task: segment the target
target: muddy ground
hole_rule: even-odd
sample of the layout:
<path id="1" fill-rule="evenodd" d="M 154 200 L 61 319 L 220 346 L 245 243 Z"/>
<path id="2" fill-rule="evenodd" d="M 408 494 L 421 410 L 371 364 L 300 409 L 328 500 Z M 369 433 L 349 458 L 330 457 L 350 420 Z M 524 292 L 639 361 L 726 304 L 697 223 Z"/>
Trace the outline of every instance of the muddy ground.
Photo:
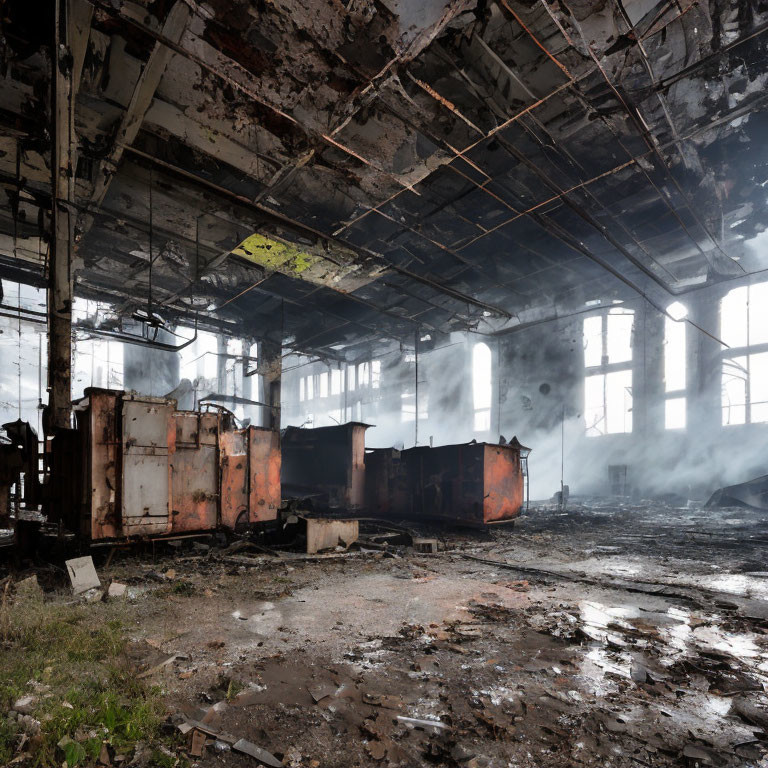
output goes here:
<path id="1" fill-rule="evenodd" d="M 512 528 L 496 527 L 486 533 L 429 531 L 440 538 L 441 552 L 423 556 L 404 546 L 304 560 L 293 554 L 181 546 L 155 555 L 118 552 L 108 567 L 98 561 L 100 577 L 129 584 L 125 605 L 129 634 L 129 654 L 137 672 L 162 688 L 171 724 L 202 723 L 209 736 L 200 758 L 182 743 L 175 756 L 201 766 L 256 766 L 258 760 L 230 749 L 233 737 L 248 739 L 290 766 L 509 766 L 764 765 L 768 724 L 768 567 L 765 562 L 768 514 L 741 510 L 702 511 L 652 506 L 588 506 L 564 512 L 534 508 Z"/>

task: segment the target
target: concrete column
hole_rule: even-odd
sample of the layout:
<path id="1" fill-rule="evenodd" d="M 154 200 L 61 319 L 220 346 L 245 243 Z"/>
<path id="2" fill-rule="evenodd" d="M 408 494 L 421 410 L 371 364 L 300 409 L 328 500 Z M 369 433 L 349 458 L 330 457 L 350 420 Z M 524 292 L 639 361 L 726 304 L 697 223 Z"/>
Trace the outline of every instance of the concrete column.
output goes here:
<path id="1" fill-rule="evenodd" d="M 49 401 L 48 426 L 50 430 L 70 427 L 73 281 L 73 223 L 68 203 L 73 202 L 76 162 L 73 137 L 74 133 L 72 74 L 71 65 L 68 61 L 68 13 L 69 3 L 65 0 L 56 0 L 54 46 L 51 59 L 52 71 L 51 125 L 52 147 L 51 182 L 52 186 L 51 233 L 49 250 L 48 303 L 49 339 L 48 381 Z"/>
<path id="2" fill-rule="evenodd" d="M 243 351 L 243 359 L 241 362 L 243 374 L 242 395 L 244 398 L 251 399 L 259 399 L 252 397 L 252 391 L 253 377 L 244 375 L 251 369 L 251 364 L 247 359 L 250 349 L 252 343 L 250 339 L 242 339 Z"/>
<path id="3" fill-rule="evenodd" d="M 224 336 L 219 334 L 217 338 L 217 392 L 220 394 L 231 394 L 226 392 L 226 368 L 228 360 L 226 356 L 227 348 L 227 340 Z"/>
<path id="4" fill-rule="evenodd" d="M 721 380 L 721 366 L 720 362 L 723 346 L 688 323 L 687 330 L 688 372 L 688 433 L 694 445 L 698 436 L 709 441 L 713 434 L 722 428 Z M 689 310 L 689 316 L 695 323 L 716 336 L 720 335 L 719 309 L 721 294 L 720 290 L 706 290 L 693 293 L 685 299 Z"/>
<path id="5" fill-rule="evenodd" d="M 281 342 L 264 341 L 260 344 L 259 367 L 262 376 L 263 384 L 264 402 L 271 407 L 263 409 L 265 413 L 261 424 L 279 432 L 281 425 L 280 413 L 281 403 L 282 351 Z"/>
<path id="6" fill-rule="evenodd" d="M 635 323 L 635 340 L 633 354 L 633 430 L 639 438 L 657 437 L 663 433 L 665 428 L 664 383 L 664 351 L 665 317 L 654 308 L 644 302 L 636 308 Z"/>

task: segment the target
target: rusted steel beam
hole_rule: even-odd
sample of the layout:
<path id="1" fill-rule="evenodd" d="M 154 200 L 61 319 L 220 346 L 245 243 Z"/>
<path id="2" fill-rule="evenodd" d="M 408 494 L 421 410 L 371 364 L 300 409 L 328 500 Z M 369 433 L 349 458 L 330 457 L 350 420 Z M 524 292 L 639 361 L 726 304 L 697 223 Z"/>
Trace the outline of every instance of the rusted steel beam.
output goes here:
<path id="1" fill-rule="evenodd" d="M 264 399 L 269 407 L 263 409 L 266 426 L 276 431 L 280 430 L 281 411 L 280 413 L 281 399 L 282 353 L 282 346 L 279 342 L 263 341 L 259 346 L 259 371 L 263 378 Z"/>

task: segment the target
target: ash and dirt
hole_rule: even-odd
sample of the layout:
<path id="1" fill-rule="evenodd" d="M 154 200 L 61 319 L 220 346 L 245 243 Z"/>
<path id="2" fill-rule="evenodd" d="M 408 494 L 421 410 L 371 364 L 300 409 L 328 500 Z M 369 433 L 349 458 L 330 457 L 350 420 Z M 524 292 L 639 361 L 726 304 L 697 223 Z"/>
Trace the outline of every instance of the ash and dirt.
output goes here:
<path id="1" fill-rule="evenodd" d="M 127 554 L 102 571 L 103 577 L 131 583 L 133 626 L 131 652 L 140 671 L 174 655 L 176 659 L 152 673 L 151 679 L 163 688 L 173 722 L 203 720 L 211 730 L 246 738 L 293 766 L 432 765 L 459 766 L 669 765 L 764 766 L 768 725 L 768 671 L 766 577 L 763 548 L 768 531 L 768 514 L 742 510 L 686 510 L 667 506 L 592 506 L 561 513 L 551 509 L 532 510 L 512 528 L 497 527 L 485 533 L 440 533 L 445 551 L 428 557 L 403 548 L 395 555 L 367 552 L 320 561 L 250 554 L 240 563 L 214 549 L 200 557 L 166 556 L 152 565 Z M 202 756 L 191 760 L 202 766 L 255 766 L 256 761 L 211 738 Z M 160 571 L 174 586 L 157 599 L 149 588 Z M 519 572 L 467 557 L 501 561 L 527 570 Z M 437 723 L 413 725 L 407 718 Z"/>

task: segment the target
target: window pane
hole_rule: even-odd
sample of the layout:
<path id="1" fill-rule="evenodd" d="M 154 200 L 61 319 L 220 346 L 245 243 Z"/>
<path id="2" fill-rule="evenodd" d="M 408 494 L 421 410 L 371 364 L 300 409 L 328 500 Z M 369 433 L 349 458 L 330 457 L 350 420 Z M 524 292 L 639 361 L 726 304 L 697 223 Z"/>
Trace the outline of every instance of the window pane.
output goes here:
<path id="1" fill-rule="evenodd" d="M 482 432 L 489 431 L 491 426 L 490 422 L 491 420 L 491 414 L 490 409 L 484 409 L 475 411 L 474 422 L 474 432 Z"/>
<path id="2" fill-rule="evenodd" d="M 749 344 L 754 345 L 768 342 L 768 283 L 763 282 L 749 287 L 749 308 L 748 312 L 749 322 Z"/>
<path id="3" fill-rule="evenodd" d="M 200 331 L 196 341 L 198 356 L 198 375 L 211 382 L 217 379 L 218 375 L 218 344 L 216 335 L 210 332 Z"/>
<path id="4" fill-rule="evenodd" d="M 670 392 L 684 390 L 686 386 L 686 331 L 684 322 L 677 322 L 669 318 L 665 318 L 665 327 L 664 367 L 665 373 L 665 391 Z"/>
<path id="5" fill-rule="evenodd" d="M 744 424 L 746 420 L 746 405 L 747 357 L 744 356 L 723 360 L 722 377 L 722 404 L 723 412 L 722 421 L 723 425 Z"/>
<path id="6" fill-rule="evenodd" d="M 342 371 L 337 369 L 331 371 L 331 395 L 339 395 L 342 391 Z"/>
<path id="7" fill-rule="evenodd" d="M 585 363 L 585 367 L 590 367 L 599 366 L 602 361 L 602 314 L 585 318 L 583 324 Z"/>
<path id="8" fill-rule="evenodd" d="M 748 345 L 747 332 L 747 309 L 748 287 L 744 286 L 731 291 L 722 298 L 720 310 L 721 330 L 721 339 L 731 347 L 743 347 Z"/>
<path id="9" fill-rule="evenodd" d="M 473 352 L 473 398 L 475 410 L 482 409 L 490 409 L 492 397 L 492 383 L 491 379 L 492 369 L 492 357 L 490 348 L 483 342 L 474 345 Z"/>
<path id="10" fill-rule="evenodd" d="M 328 396 L 328 372 L 323 372 L 319 374 L 319 397 L 323 398 Z"/>
<path id="11" fill-rule="evenodd" d="M 362 387 L 368 385 L 370 381 L 370 368 L 369 363 L 365 362 L 358 365 L 358 386 Z"/>
<path id="12" fill-rule="evenodd" d="M 598 374 L 585 377 L 585 412 L 586 434 L 589 436 L 593 436 L 605 434 L 605 403 L 604 398 L 605 374 Z"/>
<path id="13" fill-rule="evenodd" d="M 606 414 L 606 432 L 611 433 L 628 433 L 632 431 L 632 374 L 630 370 L 607 373 L 606 378 L 605 388 Z"/>
<path id="14" fill-rule="evenodd" d="M 306 377 L 306 399 L 311 401 L 314 397 L 314 376 L 310 375 Z"/>
<path id="15" fill-rule="evenodd" d="M 299 381 L 299 400 L 304 402 L 305 396 L 305 380 L 302 376 Z"/>
<path id="16" fill-rule="evenodd" d="M 768 421 L 768 353 L 750 354 L 749 361 L 750 405 L 750 422 L 755 423 Z"/>
<path id="17" fill-rule="evenodd" d="M 347 391 L 354 391 L 356 387 L 356 369 L 355 364 L 347 367 Z"/>
<path id="18" fill-rule="evenodd" d="M 665 429 L 684 429 L 686 425 L 686 398 L 682 397 L 678 398 L 670 398 L 665 401 Z"/>
<path id="19" fill-rule="evenodd" d="M 405 423 L 415 421 L 415 394 L 401 394 L 401 421 Z"/>
<path id="20" fill-rule="evenodd" d="M 373 389 L 378 389 L 380 385 L 381 367 L 381 362 L 378 360 L 373 360 L 371 366 L 372 364 L 371 373 L 371 383 Z"/>
<path id="21" fill-rule="evenodd" d="M 608 363 L 620 363 L 632 360 L 632 334 L 634 318 L 634 313 L 623 310 L 611 310 L 606 318 L 607 324 L 606 339 Z"/>

